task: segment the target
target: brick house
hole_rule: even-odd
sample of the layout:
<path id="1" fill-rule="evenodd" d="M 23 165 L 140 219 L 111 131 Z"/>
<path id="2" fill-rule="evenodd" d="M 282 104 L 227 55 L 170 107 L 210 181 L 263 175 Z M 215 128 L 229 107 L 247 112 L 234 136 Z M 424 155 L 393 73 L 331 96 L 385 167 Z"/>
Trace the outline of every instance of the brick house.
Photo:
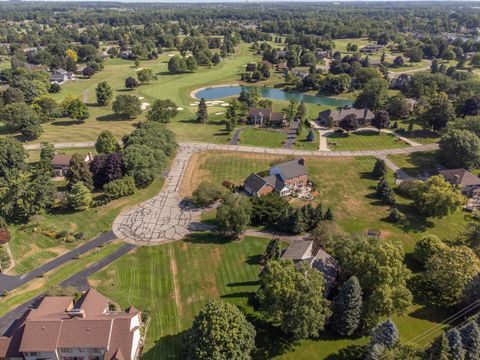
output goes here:
<path id="1" fill-rule="evenodd" d="M 250 174 L 244 182 L 244 188 L 247 193 L 252 196 L 263 196 L 276 191 L 281 196 L 287 196 L 295 189 L 304 187 L 307 185 L 308 177 L 307 169 L 305 165 L 304 159 L 298 159 L 278 164 L 270 168 L 268 176 L 261 177 L 257 174 Z"/>
<path id="2" fill-rule="evenodd" d="M 476 176 L 467 170 L 462 168 L 458 169 L 439 170 L 439 175 L 443 176 L 447 182 L 454 186 L 457 186 L 464 196 L 472 196 L 473 191 L 480 188 L 480 177 Z"/>
<path id="3" fill-rule="evenodd" d="M 264 126 L 268 125 L 275 126 L 282 126 L 285 121 L 285 116 L 283 112 L 275 112 L 270 108 L 250 108 L 248 115 L 248 121 L 250 124 Z"/>
<path id="4" fill-rule="evenodd" d="M 366 108 L 361 109 L 357 109 L 349 107 L 346 107 L 339 110 L 325 110 L 319 113 L 318 117 L 317 122 L 320 126 L 328 126 L 330 118 L 334 126 L 338 127 L 340 122 L 348 115 L 354 114 L 357 118 L 359 125 L 370 125 L 374 117 L 374 113 Z"/>

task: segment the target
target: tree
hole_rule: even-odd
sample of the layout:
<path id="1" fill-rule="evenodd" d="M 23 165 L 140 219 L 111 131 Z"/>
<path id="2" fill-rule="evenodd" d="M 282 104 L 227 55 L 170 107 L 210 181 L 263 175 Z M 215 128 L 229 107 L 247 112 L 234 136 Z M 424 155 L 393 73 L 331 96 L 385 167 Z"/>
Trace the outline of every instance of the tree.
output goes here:
<path id="1" fill-rule="evenodd" d="M 105 130 L 101 132 L 97 138 L 95 145 L 96 150 L 100 154 L 109 154 L 114 152 L 118 150 L 119 146 L 117 140 L 113 134 L 110 130 Z"/>
<path id="2" fill-rule="evenodd" d="M 226 126 L 228 131 L 232 131 L 235 127 L 237 124 L 239 116 L 238 111 L 239 113 L 239 104 L 237 99 L 236 98 L 232 98 L 226 111 Z"/>
<path id="3" fill-rule="evenodd" d="M 446 332 L 446 336 L 448 340 L 450 351 L 450 355 L 452 359 L 457 360 L 464 360 L 465 358 L 465 351 L 463 348 L 461 336 L 460 332 L 455 328 L 452 328 Z"/>
<path id="4" fill-rule="evenodd" d="M 466 200 L 459 190 L 455 189 L 452 185 L 445 180 L 443 176 L 438 175 L 430 178 L 425 181 L 421 181 L 417 182 L 412 194 L 413 204 L 416 209 L 422 214 L 429 216 L 441 218 L 456 210 L 461 206 L 465 204 Z"/>
<path id="5" fill-rule="evenodd" d="M 134 131 L 130 135 L 123 137 L 124 148 L 134 145 L 145 145 L 153 149 L 162 151 L 168 156 L 172 155 L 176 149 L 177 145 L 175 139 L 175 134 L 163 124 L 156 122 L 148 122 L 144 123 L 140 123 Z"/>
<path id="6" fill-rule="evenodd" d="M 447 338 L 445 334 L 443 334 L 435 339 L 432 344 L 430 348 L 426 352 L 426 360 L 452 360 L 450 355 L 451 351 L 449 343 Z"/>
<path id="7" fill-rule="evenodd" d="M 413 47 L 406 52 L 406 57 L 408 57 L 410 62 L 414 63 L 421 62 L 421 59 L 422 61 L 424 55 L 423 50 L 419 47 Z"/>
<path id="8" fill-rule="evenodd" d="M 405 217 L 397 208 L 393 208 L 390 212 L 386 220 L 392 223 L 398 223 L 402 222 L 405 218 Z"/>
<path id="9" fill-rule="evenodd" d="M 139 85 L 138 81 L 135 78 L 131 77 L 127 77 L 125 81 L 125 87 L 128 89 L 133 89 L 139 86 Z"/>
<path id="10" fill-rule="evenodd" d="M 387 101 L 386 108 L 391 118 L 392 117 L 398 119 L 404 118 L 409 114 L 410 110 L 406 97 L 400 93 L 396 95 L 388 98 Z"/>
<path id="11" fill-rule="evenodd" d="M 375 163 L 374 168 L 372 172 L 372 176 L 376 179 L 380 179 L 385 177 L 387 173 L 387 167 L 384 160 L 379 158 L 378 158 Z"/>
<path id="12" fill-rule="evenodd" d="M 78 61 L 78 57 L 77 52 L 71 49 L 67 49 L 65 52 L 65 55 L 69 58 L 73 60 L 73 62 L 77 62 Z"/>
<path id="13" fill-rule="evenodd" d="M 361 93 L 360 93 L 355 101 L 354 106 L 357 108 L 361 108 L 365 107 L 369 109 L 374 111 L 383 108 L 386 101 L 387 95 L 388 85 L 387 81 L 381 78 L 373 78 L 367 82 Z"/>
<path id="14" fill-rule="evenodd" d="M 8 87 L 2 94 L 3 104 L 6 105 L 16 103 L 21 103 L 25 102 L 25 98 L 23 93 L 20 89 L 13 87 Z"/>
<path id="15" fill-rule="evenodd" d="M 167 165 L 167 159 L 163 150 L 142 144 L 134 144 L 128 146 L 124 151 L 124 159 L 126 174 L 134 178 L 137 188 L 142 188 L 151 183 L 154 179 L 160 175 Z"/>
<path id="16" fill-rule="evenodd" d="M 188 70 L 193 72 L 193 71 L 197 70 L 198 66 L 198 64 L 196 58 L 193 56 L 188 56 L 186 60 L 186 66 Z"/>
<path id="17" fill-rule="evenodd" d="M 125 166 L 123 156 L 123 154 L 119 152 L 112 152 L 114 153 L 96 156 L 90 165 L 90 170 L 92 173 L 92 177 L 94 184 L 96 188 L 102 188 L 106 184 L 114 180 L 122 178 L 125 172 Z"/>
<path id="18" fill-rule="evenodd" d="M 137 73 L 137 77 L 140 82 L 148 84 L 152 80 L 155 78 L 155 75 L 154 75 L 152 70 L 147 68 L 143 68 L 145 69 L 140 69 Z"/>
<path id="19" fill-rule="evenodd" d="M 148 120 L 153 121 L 157 121 L 163 123 L 167 123 L 178 114 L 177 105 L 173 101 L 169 100 L 155 100 L 147 114 Z"/>
<path id="20" fill-rule="evenodd" d="M 384 177 L 382 177 L 377 185 L 376 189 L 376 193 L 379 198 L 386 204 L 391 205 L 395 204 L 396 200 L 395 199 L 394 192 L 392 188 Z"/>
<path id="21" fill-rule="evenodd" d="M 303 122 L 304 121 L 306 117 L 307 111 L 305 104 L 306 103 L 302 100 L 299 104 L 296 111 L 296 118 L 301 122 Z"/>
<path id="22" fill-rule="evenodd" d="M 466 99 L 463 108 L 463 115 L 468 116 L 475 116 L 480 115 L 480 95 L 475 95 Z"/>
<path id="23" fill-rule="evenodd" d="M 309 130 L 306 140 L 310 142 L 313 142 L 315 139 L 315 134 L 313 130 Z"/>
<path id="24" fill-rule="evenodd" d="M 391 349 L 396 346 L 399 340 L 399 334 L 398 330 L 396 326 L 391 319 L 387 319 L 386 321 L 379 323 L 376 327 L 372 329 L 371 333 L 370 346 L 371 347 L 376 344 L 379 344 L 383 346 L 387 349 Z"/>
<path id="25" fill-rule="evenodd" d="M 179 74 L 187 72 L 187 65 L 185 59 L 180 57 L 181 56 L 174 56 L 169 60 L 168 65 L 168 71 L 172 74 Z"/>
<path id="26" fill-rule="evenodd" d="M 84 210 L 90 207 L 92 200 L 92 196 L 89 189 L 83 183 L 79 182 L 74 184 L 70 190 L 67 195 L 67 203 L 69 207 L 75 210 Z"/>
<path id="27" fill-rule="evenodd" d="M 79 122 L 83 121 L 90 116 L 87 106 L 82 102 L 78 99 L 71 97 L 73 96 L 69 96 L 62 102 L 61 107 L 64 113 L 70 118 Z"/>
<path id="28" fill-rule="evenodd" d="M 428 259 L 442 250 L 447 248 L 447 245 L 440 240 L 436 235 L 426 235 L 421 238 L 415 245 L 415 250 L 414 254 L 417 260 L 424 265 L 427 259 Z"/>
<path id="29" fill-rule="evenodd" d="M 461 299 L 465 287 L 480 270 L 480 261 L 472 250 L 464 246 L 454 246 L 441 249 L 427 259 L 425 263 L 425 271 L 423 274 L 423 280 L 425 292 L 432 304 L 443 306 L 452 306 L 458 304 Z"/>
<path id="30" fill-rule="evenodd" d="M 351 131 L 358 129 L 358 120 L 355 114 L 348 114 L 339 122 L 339 126 L 347 132 L 347 134 Z"/>
<path id="31" fill-rule="evenodd" d="M 26 170 L 26 160 L 28 155 L 21 143 L 13 138 L 8 137 L 0 138 L 0 178 L 5 178 L 14 177 L 21 171 Z"/>
<path id="32" fill-rule="evenodd" d="M 32 104 L 32 108 L 33 108 L 39 117 L 42 122 L 48 121 L 55 117 L 60 116 L 60 107 L 54 99 L 47 95 L 43 95 L 35 99 Z"/>
<path id="33" fill-rule="evenodd" d="M 251 203 L 247 197 L 240 195 L 229 194 L 223 198 L 222 204 L 220 206 L 217 210 L 216 216 L 216 220 L 219 232 L 225 236 L 231 238 L 236 238 L 245 231 L 246 227 L 250 224 L 252 209 Z"/>
<path id="34" fill-rule="evenodd" d="M 379 133 L 381 129 L 388 128 L 390 119 L 388 112 L 384 110 L 379 110 L 377 111 L 376 111 L 373 119 L 372 120 L 372 126 L 373 126 L 378 129 Z"/>
<path id="35" fill-rule="evenodd" d="M 31 117 L 33 118 L 24 119 L 23 123 L 21 126 L 20 131 L 23 136 L 28 139 L 35 139 L 39 137 L 43 132 L 43 128 L 41 127 L 41 123 L 39 118 L 37 117 Z"/>
<path id="36" fill-rule="evenodd" d="M 297 111 L 297 102 L 294 98 L 290 99 L 289 104 L 286 110 L 286 118 L 289 124 L 295 119 Z"/>
<path id="37" fill-rule="evenodd" d="M 220 185 L 213 183 L 209 181 L 202 181 L 192 195 L 192 200 L 196 207 L 206 207 L 211 205 L 220 199 L 224 196 L 226 192 L 224 188 Z"/>
<path id="38" fill-rule="evenodd" d="M 364 324 L 369 326 L 375 323 L 380 316 L 389 316 L 395 313 L 403 313 L 412 303 L 412 295 L 406 284 L 409 277 L 409 272 L 404 264 L 404 251 L 402 245 L 398 242 L 388 239 L 377 237 L 351 236 L 343 236 L 335 241 L 333 245 L 333 255 L 340 263 L 345 276 L 356 276 L 364 293 L 363 299 L 364 307 Z"/>
<path id="39" fill-rule="evenodd" d="M 113 97 L 113 90 L 109 84 L 105 81 L 103 81 L 98 84 L 96 88 L 96 94 L 97 104 L 102 105 L 100 106 L 105 106 L 109 104 Z"/>
<path id="40" fill-rule="evenodd" d="M 459 331 L 462 339 L 462 345 L 466 352 L 466 360 L 475 360 L 479 359 L 480 355 L 480 330 L 477 324 L 474 320 L 470 320 L 468 323 L 461 327 Z"/>
<path id="41" fill-rule="evenodd" d="M 426 97 L 422 97 L 416 106 L 415 110 L 416 116 L 416 121 L 420 123 L 425 128 L 430 128 L 434 131 L 439 131 L 445 129 L 448 123 L 456 118 L 453 106 L 446 93 L 441 93 L 443 92 Z"/>
<path id="42" fill-rule="evenodd" d="M 462 295 L 461 302 L 462 306 L 466 307 L 474 303 L 480 299 L 480 273 L 477 273 L 465 286 Z"/>
<path id="43" fill-rule="evenodd" d="M 261 308 L 267 318 L 273 321 L 280 321 L 282 331 L 296 339 L 302 339 L 310 337 L 319 337 L 324 328 L 326 320 L 330 315 L 329 302 L 324 296 L 325 282 L 322 272 L 304 265 L 299 272 L 290 260 L 271 260 L 266 265 L 260 277 L 260 287 L 256 294 Z"/>
<path id="44" fill-rule="evenodd" d="M 80 182 L 84 184 L 89 190 L 93 188 L 92 174 L 89 168 L 89 165 L 84 161 L 83 157 L 79 154 L 74 154 L 71 159 L 69 164 L 69 168 L 65 175 L 65 179 L 67 180 L 69 189 L 71 189 L 76 184 Z"/>
<path id="45" fill-rule="evenodd" d="M 206 102 L 204 98 L 202 98 L 199 103 L 197 112 L 196 121 L 200 123 L 207 123 L 208 121 L 208 112 Z"/>
<path id="46" fill-rule="evenodd" d="M 124 178 L 111 181 L 103 186 L 103 190 L 106 197 L 111 200 L 117 199 L 122 197 L 127 196 L 134 194 L 137 189 L 135 185 L 135 181 L 133 177 L 129 176 L 122 177 Z"/>
<path id="47" fill-rule="evenodd" d="M 55 150 L 54 145 L 47 142 L 42 142 L 40 145 L 40 159 L 38 163 L 38 167 L 39 171 L 43 171 L 48 174 L 52 176 L 53 176 L 53 170 L 52 163 L 51 163 L 55 154 Z"/>
<path id="48" fill-rule="evenodd" d="M 480 140 L 476 135 L 466 130 L 454 129 L 444 134 L 440 140 L 439 144 L 438 159 L 440 163 L 450 168 L 474 168 L 480 166 Z"/>
<path id="49" fill-rule="evenodd" d="M 91 66 L 86 66 L 83 70 L 82 72 L 84 77 L 89 78 L 91 78 L 96 72 L 96 70 Z"/>
<path id="50" fill-rule="evenodd" d="M 193 360 L 227 359 L 238 360 L 250 359 L 250 355 L 255 347 L 255 328 L 246 320 L 245 316 L 235 305 L 221 301 L 209 301 L 195 318 L 191 328 L 187 331 L 184 342 L 186 359 Z"/>
<path id="51" fill-rule="evenodd" d="M 130 119 L 134 118 L 140 114 L 142 110 L 141 109 L 141 105 L 140 101 L 137 96 L 129 95 L 118 95 L 114 101 L 112 105 L 112 110 L 113 108 L 114 113 L 120 116 L 125 119 Z"/>
<path id="52" fill-rule="evenodd" d="M 404 65 L 404 58 L 402 56 L 398 56 L 396 57 L 395 57 L 393 61 L 393 66 L 396 68 L 405 66 Z"/>
<path id="53" fill-rule="evenodd" d="M 86 61 L 90 61 L 95 59 L 97 52 L 97 50 L 95 46 L 91 44 L 87 44 L 79 47 L 77 52 L 78 58 L 79 58 Z"/>
<path id="54" fill-rule="evenodd" d="M 362 296 L 363 296 L 359 281 L 356 276 L 351 276 L 342 286 L 338 294 L 334 299 L 332 305 L 332 316 L 330 320 L 331 325 L 335 332 L 342 336 L 351 336 L 359 327 L 361 323 L 362 311 Z"/>
<path id="55" fill-rule="evenodd" d="M 262 256 L 261 263 L 264 264 L 271 260 L 276 260 L 280 259 L 281 251 L 280 244 L 280 240 L 277 238 L 273 238 L 275 239 L 270 240 L 263 255 Z"/>
<path id="56" fill-rule="evenodd" d="M 25 123 L 28 122 L 38 120 L 38 116 L 36 112 L 28 105 L 24 103 L 13 103 L 4 106 L 1 110 L 1 117 L 3 122 L 7 125 L 9 129 L 16 131 L 21 130 Z"/>
<path id="57" fill-rule="evenodd" d="M 215 66 L 219 64 L 221 62 L 221 58 L 219 54 L 218 53 L 214 53 L 213 57 L 212 55 L 212 60 L 211 60 L 213 65 Z"/>

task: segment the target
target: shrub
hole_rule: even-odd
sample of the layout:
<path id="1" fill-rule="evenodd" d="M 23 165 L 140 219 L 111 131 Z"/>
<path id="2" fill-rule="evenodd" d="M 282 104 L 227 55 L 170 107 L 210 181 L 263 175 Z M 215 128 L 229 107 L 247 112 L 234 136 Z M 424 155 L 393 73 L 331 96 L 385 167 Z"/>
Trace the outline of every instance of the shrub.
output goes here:
<path id="1" fill-rule="evenodd" d="M 202 181 L 192 195 L 192 200 L 196 207 L 206 207 L 211 205 L 218 200 L 224 195 L 225 191 L 222 187 L 218 185 L 208 181 Z"/>
<path id="2" fill-rule="evenodd" d="M 417 243 L 415 247 L 415 255 L 418 260 L 423 264 L 424 264 L 426 260 L 443 249 L 448 248 L 437 236 L 433 235 L 428 235 L 421 238 Z"/>
<path id="3" fill-rule="evenodd" d="M 136 190 L 135 182 L 133 176 L 126 176 L 122 178 L 112 181 L 109 183 L 104 185 L 103 189 L 106 197 L 111 200 L 120 198 L 125 196 L 132 195 Z"/>
<path id="4" fill-rule="evenodd" d="M 398 223 L 402 221 L 405 217 L 397 208 L 393 208 L 395 209 L 392 209 L 388 216 L 387 220 L 392 223 Z"/>
<path id="5" fill-rule="evenodd" d="M 414 180 L 406 180 L 401 183 L 401 184 L 397 186 L 396 190 L 397 194 L 401 196 L 406 198 L 411 199 L 417 188 L 418 184 L 418 182 Z"/>

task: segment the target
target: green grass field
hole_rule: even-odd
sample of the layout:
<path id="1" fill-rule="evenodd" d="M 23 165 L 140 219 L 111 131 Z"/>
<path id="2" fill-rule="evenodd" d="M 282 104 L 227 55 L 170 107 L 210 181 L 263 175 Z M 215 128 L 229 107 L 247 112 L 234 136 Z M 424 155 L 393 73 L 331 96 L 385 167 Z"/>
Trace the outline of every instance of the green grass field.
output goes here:
<path id="1" fill-rule="evenodd" d="M 79 242 L 67 244 L 58 239 L 48 236 L 47 232 L 51 230 L 58 232 L 64 230 L 71 232 L 84 232 L 84 241 L 89 240 L 101 233 L 111 230 L 111 223 L 123 208 L 132 205 L 150 198 L 159 192 L 163 184 L 163 179 L 158 179 L 148 187 L 131 196 L 113 201 L 106 205 L 79 212 L 59 212 L 47 213 L 36 216 L 26 225 L 13 225 L 9 226 L 12 236 L 10 246 L 16 265 L 11 271 L 18 274 L 27 272 L 61 254 L 78 246 Z"/>
<path id="2" fill-rule="evenodd" d="M 417 152 L 417 153 L 397 155 L 390 155 L 388 156 L 394 163 L 411 176 L 417 176 L 422 174 L 424 170 L 434 168 L 438 165 L 436 159 L 436 152 Z"/>
<path id="3" fill-rule="evenodd" d="M 286 134 L 282 132 L 278 131 L 271 130 L 253 129 L 246 129 L 241 132 L 239 145 L 248 145 L 261 147 L 276 148 L 282 148 L 286 140 Z"/>
<path id="4" fill-rule="evenodd" d="M 350 134 L 342 133 L 332 133 L 328 138 L 329 148 L 335 151 L 345 151 L 368 150 L 376 150 L 407 147 L 408 145 L 401 141 L 391 134 L 379 133 L 374 130 L 370 131 L 365 131 L 351 132 Z"/>
<path id="5" fill-rule="evenodd" d="M 315 137 L 314 141 L 308 141 L 307 138 L 310 128 L 303 126 L 301 131 L 299 135 L 297 137 L 295 141 L 294 148 L 298 150 L 318 150 L 319 146 L 319 135 L 318 131 L 314 130 L 313 129 Z"/>

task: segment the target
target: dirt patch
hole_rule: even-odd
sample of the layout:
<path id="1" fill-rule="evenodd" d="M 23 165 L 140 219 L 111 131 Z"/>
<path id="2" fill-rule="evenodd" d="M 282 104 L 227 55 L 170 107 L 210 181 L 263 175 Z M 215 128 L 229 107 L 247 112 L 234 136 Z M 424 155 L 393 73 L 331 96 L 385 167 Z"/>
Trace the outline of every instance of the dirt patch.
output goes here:
<path id="1" fill-rule="evenodd" d="M 178 269 L 176 261 L 173 247 L 170 247 L 169 252 L 170 262 L 170 266 L 172 274 L 173 284 L 173 299 L 174 299 L 180 318 L 183 314 L 183 305 L 181 299 L 180 289 L 178 279 Z"/>
<path id="2" fill-rule="evenodd" d="M 207 179 L 209 175 L 207 171 L 201 170 L 201 166 L 204 162 L 206 158 L 203 154 L 193 154 L 190 159 L 189 163 L 183 177 L 182 182 L 180 186 L 179 193 L 180 198 L 191 197 L 192 193 L 196 190 L 201 181 Z"/>

